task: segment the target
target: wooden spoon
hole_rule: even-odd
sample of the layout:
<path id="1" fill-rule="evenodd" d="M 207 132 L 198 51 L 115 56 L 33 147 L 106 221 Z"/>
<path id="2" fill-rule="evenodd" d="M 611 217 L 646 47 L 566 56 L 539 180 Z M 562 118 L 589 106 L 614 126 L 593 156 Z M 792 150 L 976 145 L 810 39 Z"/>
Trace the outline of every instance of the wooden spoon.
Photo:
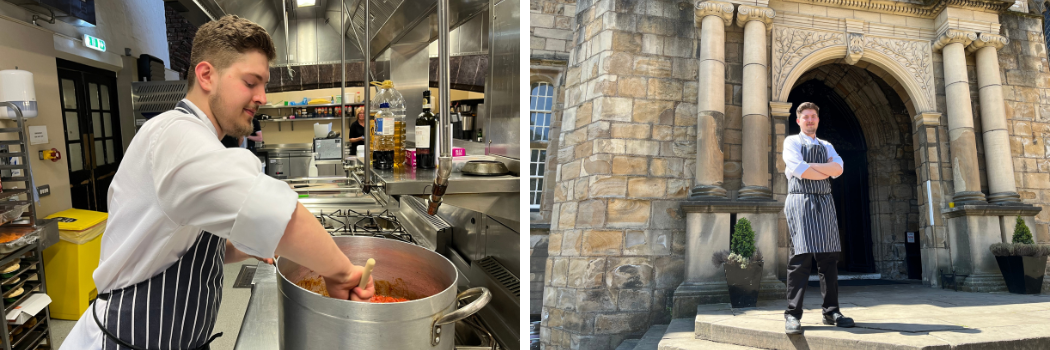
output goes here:
<path id="1" fill-rule="evenodd" d="M 373 258 L 369 258 L 365 264 L 363 273 L 358 287 L 362 289 L 366 289 L 370 276 L 375 265 L 375 261 Z"/>

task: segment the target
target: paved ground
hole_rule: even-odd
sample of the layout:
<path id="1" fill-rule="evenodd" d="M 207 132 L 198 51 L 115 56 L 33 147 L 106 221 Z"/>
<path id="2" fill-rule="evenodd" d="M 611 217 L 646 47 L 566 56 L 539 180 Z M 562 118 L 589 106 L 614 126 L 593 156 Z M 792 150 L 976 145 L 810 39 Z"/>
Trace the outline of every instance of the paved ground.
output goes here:
<path id="1" fill-rule="evenodd" d="M 857 328 L 848 329 L 822 325 L 820 315 L 821 296 L 819 287 L 807 287 L 802 324 L 806 333 L 801 336 L 788 336 L 783 333 L 785 300 L 763 301 L 754 309 L 730 309 L 727 304 L 700 306 L 694 324 L 695 335 L 703 339 L 767 349 L 836 348 L 862 349 L 869 348 L 926 349 L 985 348 L 1012 349 L 1050 349 L 1050 295 L 1020 295 L 1005 293 L 972 293 L 938 289 L 915 284 L 886 284 L 878 285 L 840 287 L 840 305 L 844 314 L 857 320 Z"/>

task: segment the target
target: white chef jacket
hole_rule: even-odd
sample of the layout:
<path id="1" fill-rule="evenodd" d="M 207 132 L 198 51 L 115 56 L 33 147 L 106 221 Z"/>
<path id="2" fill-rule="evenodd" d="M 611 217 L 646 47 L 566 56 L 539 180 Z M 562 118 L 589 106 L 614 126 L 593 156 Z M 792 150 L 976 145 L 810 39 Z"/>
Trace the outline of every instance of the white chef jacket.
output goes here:
<path id="1" fill-rule="evenodd" d="M 100 263 L 93 276 L 99 294 L 127 287 L 146 280 L 164 271 L 189 250 L 202 230 L 227 239 L 239 250 L 258 257 L 272 257 L 297 204 L 298 196 L 287 184 L 262 173 L 260 161 L 250 151 L 240 148 L 225 148 L 219 140 L 217 131 L 207 116 L 188 100 L 184 100 L 197 115 L 175 110 L 167 111 L 147 121 L 131 142 L 108 191 L 109 219 L 102 239 Z M 78 321 L 62 345 L 62 350 L 101 349 L 104 336 L 94 321 L 90 307 Z M 99 310 L 105 310 L 106 300 L 97 300 Z"/>
<path id="2" fill-rule="evenodd" d="M 839 164 L 841 168 L 844 164 L 842 159 L 829 142 L 814 137 L 812 138 L 800 132 L 799 134 L 790 136 L 785 138 L 783 146 L 783 153 L 782 157 L 785 162 L 785 176 L 790 180 L 791 177 L 796 177 L 801 179 L 802 174 L 811 166 L 805 162 L 801 153 L 801 148 L 804 144 L 813 145 L 819 144 L 824 146 L 832 162 Z M 839 176 L 834 176 L 831 178 L 836 178 Z"/>

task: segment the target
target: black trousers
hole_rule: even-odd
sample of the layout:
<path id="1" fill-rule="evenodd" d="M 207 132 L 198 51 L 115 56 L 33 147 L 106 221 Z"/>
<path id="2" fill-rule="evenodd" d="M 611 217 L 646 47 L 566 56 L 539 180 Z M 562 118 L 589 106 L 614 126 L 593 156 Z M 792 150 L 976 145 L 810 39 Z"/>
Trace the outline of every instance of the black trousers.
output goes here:
<path id="1" fill-rule="evenodd" d="M 821 291 L 823 298 L 823 315 L 840 312 L 838 300 L 838 280 L 837 265 L 839 252 L 832 253 L 806 253 L 790 256 L 787 273 L 787 292 L 788 306 L 785 313 L 801 319 L 803 311 L 803 300 L 812 266 L 812 262 L 815 258 L 820 281 Z"/>

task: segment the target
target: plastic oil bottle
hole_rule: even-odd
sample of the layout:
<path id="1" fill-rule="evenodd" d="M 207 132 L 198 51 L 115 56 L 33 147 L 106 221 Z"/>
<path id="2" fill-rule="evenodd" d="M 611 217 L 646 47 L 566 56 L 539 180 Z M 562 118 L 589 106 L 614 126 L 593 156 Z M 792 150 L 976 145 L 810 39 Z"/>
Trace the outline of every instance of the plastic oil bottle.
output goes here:
<path id="1" fill-rule="evenodd" d="M 373 153 L 373 167 L 377 169 L 392 169 L 394 164 L 394 139 L 396 126 L 395 116 L 390 112 L 388 103 L 383 102 L 375 116 L 375 132 L 377 141 L 375 150 Z"/>
<path id="2" fill-rule="evenodd" d="M 405 166 L 406 160 L 405 142 L 407 137 L 406 134 L 406 125 L 404 115 L 399 115 L 392 112 L 394 122 L 394 132 L 392 140 L 391 138 L 393 157 L 393 168 L 396 170 L 403 170 Z"/>

